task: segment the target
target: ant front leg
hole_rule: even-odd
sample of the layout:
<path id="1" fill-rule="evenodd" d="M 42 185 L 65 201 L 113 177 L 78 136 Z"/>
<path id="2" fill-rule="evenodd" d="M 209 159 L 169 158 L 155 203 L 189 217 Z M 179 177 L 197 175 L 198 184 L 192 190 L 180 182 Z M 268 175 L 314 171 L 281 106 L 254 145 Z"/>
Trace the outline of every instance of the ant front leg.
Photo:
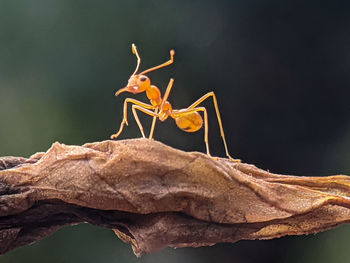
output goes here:
<path id="1" fill-rule="evenodd" d="M 144 108 L 149 109 L 154 109 L 154 106 L 149 104 L 144 103 L 134 99 L 128 98 L 126 100 L 125 98 L 124 104 L 123 119 L 121 123 L 120 128 L 118 132 L 110 136 L 112 137 L 109 138 L 114 139 L 115 139 L 119 137 L 119 136 L 122 132 L 124 128 L 125 124 L 128 125 L 127 114 L 127 105 L 128 103 L 132 103 L 136 105 L 138 105 Z"/>

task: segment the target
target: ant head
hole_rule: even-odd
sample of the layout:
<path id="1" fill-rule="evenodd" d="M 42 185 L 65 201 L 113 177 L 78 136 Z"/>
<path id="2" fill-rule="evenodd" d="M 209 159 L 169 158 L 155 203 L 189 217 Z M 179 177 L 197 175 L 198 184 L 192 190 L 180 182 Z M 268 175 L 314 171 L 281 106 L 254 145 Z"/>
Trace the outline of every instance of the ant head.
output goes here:
<path id="1" fill-rule="evenodd" d="M 134 94 L 142 93 L 143 92 L 149 87 L 150 87 L 151 82 L 149 78 L 147 76 L 139 74 L 134 75 L 134 74 L 129 78 L 127 86 L 119 90 L 115 93 L 115 96 L 118 96 L 120 93 L 125 92 L 130 92 Z"/>
<path id="2" fill-rule="evenodd" d="M 169 65 L 173 63 L 173 59 L 176 51 L 172 50 L 170 52 L 170 60 L 162 64 L 149 69 L 145 70 L 142 72 L 137 74 L 138 71 L 140 66 L 141 60 L 137 48 L 135 44 L 132 44 L 132 52 L 137 58 L 137 64 L 136 68 L 134 72 L 129 79 L 128 84 L 126 87 L 119 90 L 114 94 L 117 96 L 123 92 L 130 92 L 136 94 L 141 93 L 145 91 L 150 87 L 151 83 L 150 79 L 144 74 L 146 74 L 153 71 L 164 67 Z"/>

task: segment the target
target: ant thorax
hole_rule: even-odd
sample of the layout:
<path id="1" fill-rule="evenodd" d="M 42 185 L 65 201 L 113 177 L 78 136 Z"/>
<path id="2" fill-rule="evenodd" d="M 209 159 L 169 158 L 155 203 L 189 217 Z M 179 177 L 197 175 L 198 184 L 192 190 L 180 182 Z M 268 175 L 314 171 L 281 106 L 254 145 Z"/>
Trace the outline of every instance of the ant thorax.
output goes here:
<path id="1" fill-rule="evenodd" d="M 150 86 L 147 90 L 146 88 L 146 93 L 147 97 L 150 101 L 153 106 L 158 107 L 160 106 L 162 102 L 161 93 L 158 87 L 154 86 L 155 85 L 150 85 Z"/>
<path id="2" fill-rule="evenodd" d="M 171 102 L 165 101 L 159 106 L 161 107 L 159 113 L 159 117 L 160 121 L 165 121 L 168 117 L 172 115 L 172 107 L 170 103 Z"/>

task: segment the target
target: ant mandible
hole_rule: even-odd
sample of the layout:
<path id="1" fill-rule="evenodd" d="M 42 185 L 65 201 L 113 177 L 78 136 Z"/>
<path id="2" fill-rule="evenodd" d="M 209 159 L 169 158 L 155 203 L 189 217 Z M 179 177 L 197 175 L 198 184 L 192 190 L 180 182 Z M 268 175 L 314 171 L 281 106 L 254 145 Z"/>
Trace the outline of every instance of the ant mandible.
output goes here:
<path id="1" fill-rule="evenodd" d="M 208 115 L 205 107 L 196 107 L 201 103 L 208 98 L 212 96 L 217 117 L 221 135 L 224 145 L 227 157 L 231 160 L 237 162 L 241 160 L 232 158 L 229 154 L 222 123 L 217 101 L 215 94 L 211 91 L 200 98 L 187 108 L 178 110 L 173 109 L 168 99 L 171 90 L 175 79 L 171 78 L 167 87 L 164 97 L 162 98 L 160 90 L 156 86 L 152 85 L 150 80 L 145 74 L 163 67 L 165 67 L 173 63 L 173 58 L 175 53 L 174 49 L 170 51 L 170 60 L 162 64 L 137 74 L 141 61 L 136 46 L 132 43 L 132 52 L 137 56 L 137 65 L 135 70 L 129 79 L 128 84 L 126 87 L 119 90 L 114 94 L 117 96 L 123 92 L 130 92 L 136 94 L 145 92 L 151 104 L 144 103 L 134 99 L 126 98 L 124 102 L 124 110 L 123 119 L 119 131 L 111 136 L 111 139 L 116 139 L 121 133 L 125 125 L 128 125 L 127 116 L 127 103 L 132 103 L 132 111 L 135 119 L 139 127 L 141 134 L 145 138 L 144 130 L 137 113 L 136 110 L 141 111 L 153 117 L 153 120 L 149 137 L 149 139 L 152 139 L 156 121 L 157 118 L 163 122 L 169 117 L 173 118 L 179 128 L 186 132 L 197 132 L 203 125 L 203 117 L 197 112 L 203 112 L 204 116 L 204 131 L 205 129 L 204 140 L 206 145 L 207 155 L 211 156 L 209 149 L 208 134 Z"/>

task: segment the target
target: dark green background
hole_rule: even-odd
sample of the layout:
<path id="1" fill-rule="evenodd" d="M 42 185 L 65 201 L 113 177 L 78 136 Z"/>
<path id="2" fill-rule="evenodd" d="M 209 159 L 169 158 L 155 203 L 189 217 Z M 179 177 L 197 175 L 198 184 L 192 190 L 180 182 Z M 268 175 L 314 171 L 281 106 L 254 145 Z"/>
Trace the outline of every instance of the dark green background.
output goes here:
<path id="1" fill-rule="evenodd" d="M 154 84 L 164 91 L 170 77 L 176 78 L 170 101 L 176 109 L 185 107 L 207 92 L 213 90 L 217 95 L 231 155 L 276 173 L 316 176 L 335 174 L 350 174 L 350 8 L 346 1 L 227 1 L 178 1 L 157 0 L 147 1 L 37 0 L 0 0 L 0 155 L 29 156 L 36 151 L 46 151 L 55 140 L 67 144 L 80 144 L 108 139 L 119 127 L 122 116 L 122 104 L 126 94 L 114 98 L 114 92 L 125 85 L 136 64 L 135 58 L 131 53 L 131 42 L 137 44 L 143 60 L 142 69 L 153 66 L 168 59 L 170 48 L 176 49 L 175 65 L 149 74 Z M 312 236 L 289 237 L 268 241 L 242 241 L 235 244 L 222 244 L 212 247 L 193 249 L 167 249 L 137 260 L 129 247 L 118 240 L 112 231 L 87 225 L 64 228 L 34 245 L 18 249 L 0 257 L 0 262 L 211 262 L 347 262 L 349 257 L 350 228 L 346 226 Z M 174 123 L 170 120 L 156 127 L 155 138 L 171 146 L 188 151 L 205 151 L 202 132 L 187 134 L 177 129 Z M 204 102 L 210 113 L 210 144 L 214 155 L 225 156 L 219 133 L 212 102 Z M 129 123 L 121 138 L 132 138 L 141 136 L 130 113 Z M 150 117 L 141 118 L 148 131 Z M 145 94 L 140 94 L 136 99 L 145 100 Z"/>

